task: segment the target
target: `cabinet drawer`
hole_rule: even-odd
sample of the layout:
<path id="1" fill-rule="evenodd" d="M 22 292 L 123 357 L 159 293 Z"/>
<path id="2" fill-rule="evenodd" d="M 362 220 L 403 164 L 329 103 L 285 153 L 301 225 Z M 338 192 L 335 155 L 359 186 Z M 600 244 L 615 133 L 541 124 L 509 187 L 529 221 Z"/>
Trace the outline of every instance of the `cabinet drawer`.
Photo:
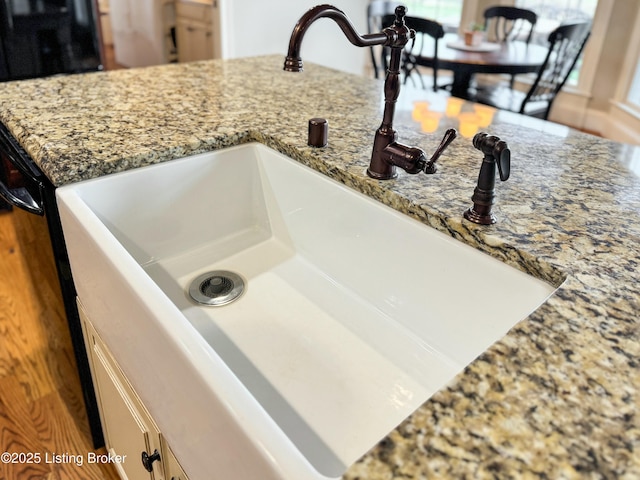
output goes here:
<path id="1" fill-rule="evenodd" d="M 207 23 L 212 23 L 212 11 L 213 7 L 211 3 L 184 1 L 178 1 L 176 4 L 176 16 Z"/>

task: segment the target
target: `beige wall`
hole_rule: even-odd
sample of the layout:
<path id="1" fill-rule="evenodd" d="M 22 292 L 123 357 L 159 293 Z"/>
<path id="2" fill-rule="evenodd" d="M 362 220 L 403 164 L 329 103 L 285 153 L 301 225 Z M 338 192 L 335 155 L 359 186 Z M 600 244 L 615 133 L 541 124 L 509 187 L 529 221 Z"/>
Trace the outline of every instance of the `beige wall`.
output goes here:
<path id="1" fill-rule="evenodd" d="M 350 18 L 359 33 L 366 33 L 366 11 L 368 0 L 337 0 L 333 2 L 324 2 L 317 0 L 222 0 L 222 18 L 223 58 L 232 58 L 271 54 L 279 54 L 285 57 L 292 31 L 298 20 L 308 9 L 323 3 L 335 4 L 339 8 Z M 369 49 L 353 47 L 335 23 L 329 19 L 324 18 L 312 25 L 305 37 L 301 51 L 302 61 L 308 61 L 356 74 L 363 74 L 371 65 Z"/>
<path id="2" fill-rule="evenodd" d="M 610 106 L 610 100 L 614 98 L 620 75 L 634 25 L 637 13 L 640 8 L 640 3 L 636 0 L 615 0 L 613 7 L 612 14 L 607 26 L 602 49 L 597 62 L 597 68 L 591 90 L 591 97 L 587 107 L 594 110 L 608 111 Z M 593 38 L 589 42 L 597 40 Z"/>

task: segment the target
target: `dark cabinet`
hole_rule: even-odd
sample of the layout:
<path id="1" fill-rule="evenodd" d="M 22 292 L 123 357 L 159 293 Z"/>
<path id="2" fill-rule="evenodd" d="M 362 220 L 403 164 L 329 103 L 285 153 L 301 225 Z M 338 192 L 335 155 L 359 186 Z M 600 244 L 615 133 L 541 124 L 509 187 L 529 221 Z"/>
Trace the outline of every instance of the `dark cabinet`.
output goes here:
<path id="1" fill-rule="evenodd" d="M 23 79 L 58 74 L 101 69 L 101 61 L 94 1 L 90 0 L 0 0 L 0 80 Z"/>

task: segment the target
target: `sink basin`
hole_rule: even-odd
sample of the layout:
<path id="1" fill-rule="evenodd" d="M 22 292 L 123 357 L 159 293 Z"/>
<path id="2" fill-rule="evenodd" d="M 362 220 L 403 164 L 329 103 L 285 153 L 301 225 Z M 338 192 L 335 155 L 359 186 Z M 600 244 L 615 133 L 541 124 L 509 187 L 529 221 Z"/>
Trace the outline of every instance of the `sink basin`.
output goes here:
<path id="1" fill-rule="evenodd" d="M 155 401 L 152 380 L 141 364 L 152 357 L 139 346 L 127 349 L 137 335 L 151 337 L 165 349 L 156 359 L 175 371 L 182 392 L 196 391 L 209 410 L 197 418 L 197 404 L 189 407 L 201 424 L 214 410 L 237 429 L 237 437 L 254 446 L 257 455 L 283 478 L 336 478 L 467 365 L 549 297 L 555 288 L 360 194 L 260 144 L 248 144 L 66 186 L 58 190 L 58 200 L 79 295 L 100 332 L 142 392 L 162 427 L 172 433 L 179 427 L 162 414 L 166 403 L 186 401 L 178 395 Z M 206 306 L 193 301 L 188 292 L 193 279 L 219 269 L 236 273 L 246 285 L 237 299 L 223 306 Z M 214 443 L 221 431 L 199 432 L 200 440 Z M 139 315 L 116 311 L 118 304 L 130 304 Z M 128 299 L 104 301 L 105 290 L 124 297 Z M 168 382 L 158 374 L 156 382 Z M 247 447 L 244 459 L 252 458 Z"/>

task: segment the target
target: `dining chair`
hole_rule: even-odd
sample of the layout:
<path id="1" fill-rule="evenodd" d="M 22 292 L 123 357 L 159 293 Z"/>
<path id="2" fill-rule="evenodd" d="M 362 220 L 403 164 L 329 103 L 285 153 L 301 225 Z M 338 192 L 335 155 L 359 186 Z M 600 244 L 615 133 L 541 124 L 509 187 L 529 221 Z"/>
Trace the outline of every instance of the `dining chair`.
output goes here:
<path id="1" fill-rule="evenodd" d="M 380 32 L 383 28 L 382 23 L 383 16 L 394 14 L 395 8 L 400 5 L 400 2 L 381 0 L 372 0 L 367 7 L 367 30 L 369 34 Z M 375 78 L 379 78 L 379 71 L 385 72 L 387 65 L 387 48 L 382 48 L 370 47 L 370 52 Z M 380 65 L 376 58 L 379 54 Z"/>
<path id="2" fill-rule="evenodd" d="M 494 6 L 486 9 L 483 14 L 485 32 L 490 35 L 489 39 L 498 42 L 503 42 L 515 40 L 521 40 L 529 43 L 531 39 L 534 28 L 537 22 L 537 14 L 530 10 L 515 7 L 501 6 Z"/>
<path id="3" fill-rule="evenodd" d="M 530 89 L 526 92 L 499 85 L 493 88 L 487 88 L 477 91 L 474 101 L 493 106 L 500 109 L 513 111 L 519 113 L 544 119 L 548 118 L 553 103 L 558 93 L 562 89 L 578 59 L 590 35 L 591 22 L 582 22 L 559 26 L 548 36 L 549 46 L 547 55 Z"/>
<path id="4" fill-rule="evenodd" d="M 423 88 L 426 88 L 423 77 L 418 69 L 420 66 L 432 68 L 433 75 L 433 90 L 436 91 L 441 88 L 446 88 L 438 84 L 438 51 L 439 41 L 445 34 L 443 25 L 436 21 L 426 18 L 406 16 L 405 21 L 406 25 L 411 29 L 415 30 L 416 36 L 408 45 L 404 52 L 402 65 L 402 69 L 404 74 L 404 82 L 405 84 L 415 71 L 420 80 Z M 392 15 L 387 15 L 383 17 L 383 28 L 391 25 L 396 17 Z M 431 46 L 433 47 L 433 51 L 426 51 Z M 423 53 L 425 53 L 424 57 L 429 61 L 423 61 Z"/>
<path id="5" fill-rule="evenodd" d="M 504 6 L 493 6 L 486 9 L 483 14 L 484 20 L 484 28 L 488 40 L 503 43 L 516 40 L 523 41 L 528 44 L 530 43 L 535 26 L 537 22 L 537 14 L 530 10 L 516 7 Z M 509 86 L 513 88 L 515 81 L 515 75 L 510 75 Z M 483 88 L 483 85 L 477 85 L 477 88 Z"/>

